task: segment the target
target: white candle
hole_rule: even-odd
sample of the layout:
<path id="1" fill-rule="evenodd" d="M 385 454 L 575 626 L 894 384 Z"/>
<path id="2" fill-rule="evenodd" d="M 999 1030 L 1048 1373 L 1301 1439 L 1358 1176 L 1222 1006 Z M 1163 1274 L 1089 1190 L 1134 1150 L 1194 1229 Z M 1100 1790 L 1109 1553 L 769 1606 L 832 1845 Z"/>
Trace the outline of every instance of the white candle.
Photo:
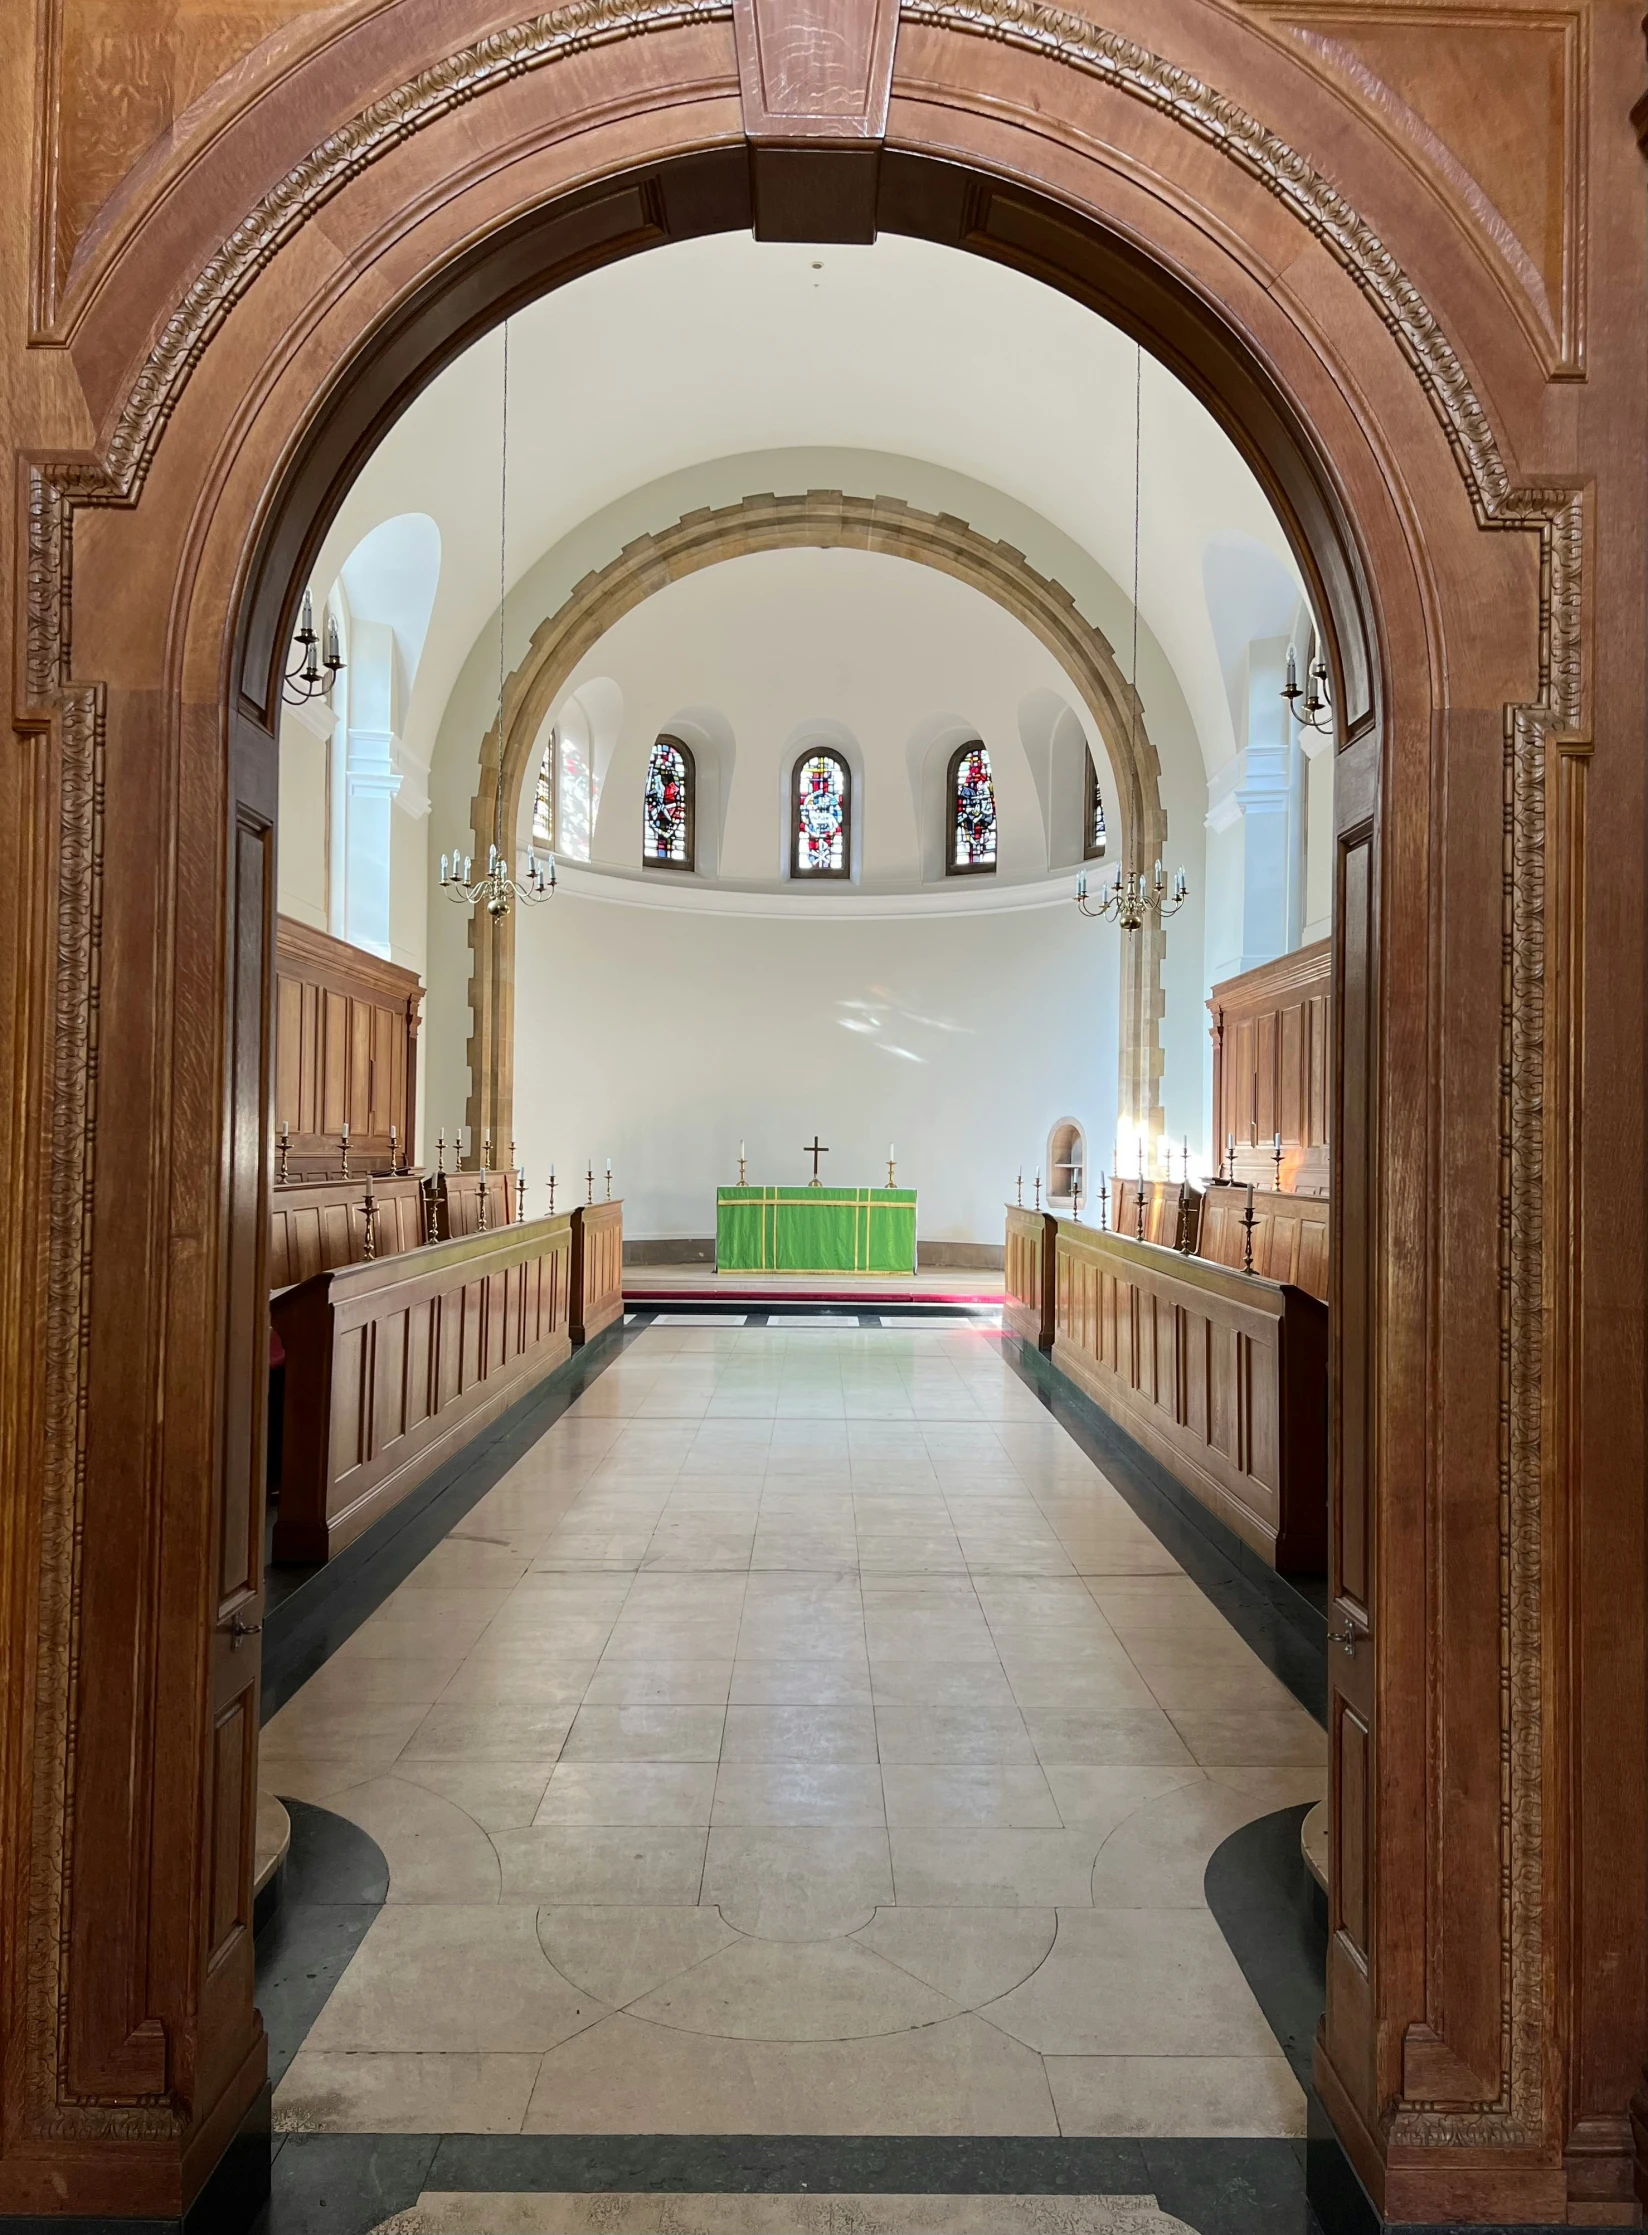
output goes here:
<path id="1" fill-rule="evenodd" d="M 894 1146 L 890 1141 L 889 1145 L 888 1156 L 890 1162 L 895 1160 L 895 1153 Z"/>
<path id="2" fill-rule="evenodd" d="M 746 1159 L 746 1147 L 745 1142 L 741 1137 L 739 1148 L 739 1161 L 743 1163 Z"/>
<path id="3" fill-rule="evenodd" d="M 607 1157 L 605 1161 L 605 1172 L 610 1175 L 612 1168 L 611 1157 Z"/>
<path id="4" fill-rule="evenodd" d="M 549 1176 L 552 1181 L 555 1176 L 555 1166 L 552 1160 L 549 1169 Z"/>

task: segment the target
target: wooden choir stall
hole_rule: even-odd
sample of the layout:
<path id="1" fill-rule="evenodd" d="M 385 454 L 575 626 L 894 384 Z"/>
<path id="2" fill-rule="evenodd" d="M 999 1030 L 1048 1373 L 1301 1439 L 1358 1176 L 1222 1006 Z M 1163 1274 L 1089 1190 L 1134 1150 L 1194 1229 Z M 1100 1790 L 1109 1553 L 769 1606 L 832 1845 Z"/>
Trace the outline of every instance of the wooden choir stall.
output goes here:
<path id="1" fill-rule="evenodd" d="M 479 1169 L 425 1173 L 398 1165 L 413 1143 L 417 979 L 282 918 L 277 1054 L 276 1177 L 269 1199 L 271 1354 L 277 1392 L 275 1561 L 310 1565 L 332 1557 L 571 1355 L 622 1317 L 622 1204 L 617 1200 L 529 1218 L 518 1171 L 489 1169 L 489 1143 Z"/>
<path id="2" fill-rule="evenodd" d="M 1329 1277 L 1331 1232 L 1326 1083 L 1332 1028 L 1330 946 L 1324 942 L 1216 987 L 1211 998 L 1221 1173 L 1205 1190 L 1182 1180 L 1116 1178 L 1084 1223 L 1014 1204 L 1007 1206 L 1004 1325 L 1038 1348 L 1244 1543 L 1283 1573 L 1318 1573 L 1326 1565 Z"/>

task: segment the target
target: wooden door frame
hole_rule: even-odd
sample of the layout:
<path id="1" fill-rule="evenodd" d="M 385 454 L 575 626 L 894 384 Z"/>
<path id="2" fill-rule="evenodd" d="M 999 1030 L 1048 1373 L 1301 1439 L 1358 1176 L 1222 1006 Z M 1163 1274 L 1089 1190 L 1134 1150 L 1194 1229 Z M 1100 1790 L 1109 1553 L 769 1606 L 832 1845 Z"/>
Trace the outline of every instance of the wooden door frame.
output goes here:
<path id="1" fill-rule="evenodd" d="M 1342 731 L 1337 762 L 1334 1613 L 1358 1649 L 1334 1664 L 1334 1795 L 1341 1864 L 1318 2083 L 1350 2162 L 1390 2217 L 1529 2221 L 1628 2210 L 1635 2164 L 1625 2105 L 1648 2025 L 1641 1403 L 1589 1437 L 1585 1401 L 1641 1386 L 1641 1173 L 1603 1185 L 1602 1146 L 1640 1139 L 1641 1050 L 1584 991 L 1596 942 L 1640 991 L 1641 929 L 1606 898 L 1642 847 L 1642 792 L 1619 745 L 1643 698 L 1619 641 L 1641 604 L 1642 536 L 1596 508 L 1636 457 L 1641 314 L 1616 322 L 1578 415 L 1550 417 L 1546 390 L 1570 376 L 1503 307 L 1466 208 L 1415 200 L 1408 159 L 1355 96 L 1229 12 L 1124 8 L 1135 32 L 1217 57 L 1217 87 L 1131 37 L 1019 0 L 905 0 L 883 128 L 853 154 L 764 146 L 722 0 L 588 0 L 455 51 L 460 6 L 386 99 L 382 16 L 278 62 L 193 168 L 143 183 L 171 227 L 119 229 L 65 339 L 97 437 L 24 458 L 30 548 L 18 726 L 29 762 L 18 848 L 32 925 L 8 1025 L 19 1060 L 21 1216 L 4 1240 L 25 1336 L 6 1358 L 20 1521 L 4 1536 L 8 1689 L 6 1914 L 3 2037 L 21 2043 L 0 2091 L 0 2207 L 169 2210 L 189 2197 L 256 2099 L 263 2063 L 234 1884 L 251 1863 L 227 1831 L 216 1693 L 234 1618 L 256 1591 L 230 1553 L 258 1499 L 275 743 L 283 646 L 324 529 L 375 441 L 436 370 L 506 312 L 583 270 L 678 238 L 749 226 L 801 180 L 812 226 L 877 224 L 1013 264 L 1133 332 L 1214 410 L 1266 486 L 1325 619 Z M 1594 184 L 1595 238 L 1616 277 L 1637 268 L 1641 214 L 1611 219 Z M 1583 1246 L 1604 1203 L 1627 1304 L 1598 1292 Z M 1587 86 L 1632 82 L 1617 19 L 1602 18 Z M 1594 165 L 1626 205 L 1621 134 L 1596 132 Z M 1607 743 L 1608 815 L 1587 810 L 1597 741 Z M 313 151 L 269 175 L 282 132 Z M 146 1301 L 141 1345 L 109 1315 Z M 161 1727 L 170 1751 L 153 1764 L 133 1735 Z M 135 1682 L 97 1680 L 123 1651 Z"/>

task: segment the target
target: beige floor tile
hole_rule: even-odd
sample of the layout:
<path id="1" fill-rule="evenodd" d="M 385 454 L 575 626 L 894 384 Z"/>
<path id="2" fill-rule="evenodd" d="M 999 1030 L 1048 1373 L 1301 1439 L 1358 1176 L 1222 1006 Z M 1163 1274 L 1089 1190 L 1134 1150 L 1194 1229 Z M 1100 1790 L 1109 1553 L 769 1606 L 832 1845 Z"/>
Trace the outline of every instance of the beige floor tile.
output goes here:
<path id="1" fill-rule="evenodd" d="M 584 1761 L 559 1763 L 553 1772 L 535 1823 L 539 1825 L 651 1825 L 708 1826 L 717 1773 L 713 1762 Z"/>
<path id="2" fill-rule="evenodd" d="M 455 2133 L 511 2133 L 519 2131 L 542 2063 L 539 2054 L 451 2053 L 380 2054 L 323 2052 L 306 2045 L 301 2049 L 275 2091 L 274 2122 L 280 2132 Z"/>
<path id="3" fill-rule="evenodd" d="M 723 1706 L 726 1701 L 733 1668 L 730 1658 L 677 1660 L 600 1662 L 592 1676 L 583 1699 L 586 1706 L 644 1705 Z"/>
<path id="4" fill-rule="evenodd" d="M 562 1752 L 562 1761 L 715 1762 L 721 1755 L 724 1710 L 718 1705 L 663 1704 L 652 1702 L 606 1705 L 585 1703 L 574 1719 Z"/>
<path id="5" fill-rule="evenodd" d="M 1058 1828 L 1061 1820 L 1046 1779 L 1037 1764 L 965 1763 L 883 1765 L 882 1776 L 889 1827 L 895 1830 L 940 1827 Z"/>
<path id="6" fill-rule="evenodd" d="M 340 1650 L 301 1685 L 290 1704 L 301 1703 L 301 1716 L 306 1720 L 317 1712 L 349 1711 L 381 1705 L 402 1706 L 432 1703 L 442 1695 L 462 1659 L 456 1654 L 375 1659 L 350 1659 Z"/>
<path id="7" fill-rule="evenodd" d="M 425 1904 L 381 1910 L 309 2031 L 307 2045 L 317 2050 L 390 2052 L 427 2051 L 543 2051 L 604 2016 L 606 2007 L 561 1976 L 539 1945 L 534 1912 L 523 1906 Z"/>
<path id="8" fill-rule="evenodd" d="M 260 1741 L 260 1757 L 266 1766 L 287 1758 L 298 1762 L 341 1757 L 387 1765 L 399 1754 L 430 1711 L 424 1703 L 383 1701 L 356 1705 L 336 1705 L 329 1699 L 306 1700 L 302 1690 L 265 1724 Z"/>
<path id="9" fill-rule="evenodd" d="M 883 1764 L 995 1763 L 1033 1763 L 1037 1756 L 1016 1706 L 938 1705 L 877 1706 L 874 1724 Z"/>
<path id="10" fill-rule="evenodd" d="M 712 1827 L 704 1865 L 700 1901 L 717 1906 L 729 1925 L 760 1938 L 807 1939 L 842 1934 L 869 1923 L 878 1905 L 893 1902 L 894 1891 L 887 1832 L 882 1828 L 804 1827 Z"/>
<path id="11" fill-rule="evenodd" d="M 1095 1863 L 1092 1902 L 1098 1909 L 1205 1907 L 1203 1883 L 1207 1864 L 1216 1848 L 1245 1822 L 1299 1800 L 1319 1798 L 1326 1781 L 1320 1772 L 1309 1770 L 1270 1772 L 1271 1790 L 1243 1792 L 1198 1779 L 1137 1808 L 1108 1833 Z"/>
<path id="12" fill-rule="evenodd" d="M 1299 2137 L 1305 2132 L 1305 2098 L 1287 2061 L 1279 2055 L 1229 2057 L 1049 2056 L 1044 2063 L 1065 2136 Z"/>
<path id="13" fill-rule="evenodd" d="M 806 1942 L 742 1939 L 634 2003 L 629 2014 L 654 2023 L 713 2037 L 795 2042 L 863 2039 L 932 2024 L 958 2013 L 956 2005 L 919 1979 L 848 1938 L 829 1938 Z"/>
<path id="14" fill-rule="evenodd" d="M 403 1758 L 392 1772 L 398 1781 L 418 1786 L 454 1804 L 489 1834 L 531 1825 L 554 1767 L 553 1758 L 526 1762 L 408 1761 Z"/>
<path id="15" fill-rule="evenodd" d="M 568 1705 L 449 1702 L 443 1700 L 427 1711 L 404 1748 L 404 1760 L 507 1761 L 556 1757 L 571 1725 L 575 1709 Z"/>
<path id="16" fill-rule="evenodd" d="M 460 1658 L 469 1651 L 493 1619 L 508 1595 L 503 1590 L 444 1589 L 413 1592 L 397 1591 L 349 1637 L 332 1659 L 344 1663 L 372 1659 Z"/>
<path id="17" fill-rule="evenodd" d="M 1220 1930 L 1209 1913 L 1190 1909 L 1061 1909 L 1054 1949 L 1029 1981 L 983 2009 L 990 2021 L 1044 2055 L 1173 2057 L 1197 2055 L 1267 2057 L 1277 2046 Z"/>
<path id="18" fill-rule="evenodd" d="M 508 1537 L 453 1533 L 437 1544 L 399 1588 L 405 1592 L 500 1585 L 511 1589 L 525 1573 L 554 1523 L 548 1519 L 531 1531 L 524 1549 Z"/>
<path id="19" fill-rule="evenodd" d="M 1277 1710 L 1176 1710 L 1170 1719 L 1195 1760 L 1204 1767 L 1239 1767 L 1322 1766 L 1327 1760 L 1325 1732 L 1304 1709 L 1293 1704 Z"/>
<path id="20" fill-rule="evenodd" d="M 867 1659 L 820 1660 L 741 1657 L 733 1667 L 729 1696 L 733 1705 L 870 1705 L 871 1681 Z"/>
<path id="21" fill-rule="evenodd" d="M 1189 1766 L 1194 1756 L 1171 1718 L 1155 1707 L 1135 1704 L 1083 1711 L 1048 1711 L 1026 1708 L 1025 1719 L 1038 1759 L 1045 1763 L 1057 1762 L 1112 1766 L 1135 1765 Z"/>
<path id="22" fill-rule="evenodd" d="M 1052 1908 L 885 1908 L 879 1910 L 873 1923 L 852 1935 L 855 1940 L 918 1978 L 961 2007 L 971 2009 L 1011 1991 L 1032 1975 L 1053 1947 L 1057 1918 Z"/>
<path id="23" fill-rule="evenodd" d="M 738 1936 L 713 1907 L 639 1908 L 558 1906 L 539 1909 L 537 1923 L 539 1942 L 554 1967 L 578 1988 L 616 2009 L 658 1989 L 682 1972 L 738 1942 Z"/>
<path id="24" fill-rule="evenodd" d="M 881 1826 L 885 1821 L 880 1770 L 869 1765 L 782 1763 L 724 1763 L 717 1774 L 712 1822 L 717 1825 L 839 1825 L 843 1827 Z"/>
<path id="25" fill-rule="evenodd" d="M 889 1835 L 896 1893 L 899 1906 L 1074 1907 L 1089 1901 L 1093 1864 L 1103 1835 L 1090 1830 L 944 1829 L 898 1830 Z"/>
<path id="26" fill-rule="evenodd" d="M 570 1661 L 544 1655 L 535 1642 L 517 1645 L 478 1646 L 464 1661 L 439 1696 L 442 1706 L 498 1705 L 576 1709 L 597 1666 L 593 1657 Z"/>
<path id="27" fill-rule="evenodd" d="M 1005 1673 L 998 1662 L 886 1659 L 879 1658 L 871 1664 L 872 1687 L 876 1708 L 942 1706 L 984 1710 L 1010 1708 L 1016 1703 Z"/>
<path id="28" fill-rule="evenodd" d="M 493 1835 L 500 1860 L 502 1901 L 519 1903 L 657 1907 L 696 1904 L 702 1879 L 707 1833 L 702 1827 L 537 1824 Z"/>
<path id="29" fill-rule="evenodd" d="M 728 1707 L 721 1755 L 723 1762 L 789 1762 L 872 1765 L 878 1760 L 876 1717 L 867 1705 L 784 1704 L 762 1705 L 739 1703 Z"/>
<path id="30" fill-rule="evenodd" d="M 388 1900 L 392 1903 L 497 1903 L 501 1884 L 498 1857 L 486 1830 L 455 1801 L 398 1775 L 385 1775 L 350 1789 L 333 1804 L 336 1810 L 365 1831 L 382 1851 L 389 1871 Z"/>
<path id="31" fill-rule="evenodd" d="M 620 2015 L 544 2059 L 525 2123 L 527 2131 L 586 2133 L 1053 2134 L 1057 2123 L 1040 2060 L 976 2018 L 962 2016 L 909 2033 L 846 2043 L 781 2043 L 708 2039 Z"/>

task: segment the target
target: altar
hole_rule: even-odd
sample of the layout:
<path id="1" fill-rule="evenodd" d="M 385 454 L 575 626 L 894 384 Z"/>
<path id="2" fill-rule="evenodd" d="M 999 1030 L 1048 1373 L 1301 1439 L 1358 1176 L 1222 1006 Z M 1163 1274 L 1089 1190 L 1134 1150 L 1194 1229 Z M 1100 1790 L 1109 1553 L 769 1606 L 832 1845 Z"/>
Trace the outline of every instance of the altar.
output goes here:
<path id="1" fill-rule="evenodd" d="M 717 1190 L 716 1264 L 719 1271 L 911 1274 L 916 1266 L 916 1191 L 894 1188 L 856 1189 L 821 1185 L 777 1186 L 726 1186 Z"/>

